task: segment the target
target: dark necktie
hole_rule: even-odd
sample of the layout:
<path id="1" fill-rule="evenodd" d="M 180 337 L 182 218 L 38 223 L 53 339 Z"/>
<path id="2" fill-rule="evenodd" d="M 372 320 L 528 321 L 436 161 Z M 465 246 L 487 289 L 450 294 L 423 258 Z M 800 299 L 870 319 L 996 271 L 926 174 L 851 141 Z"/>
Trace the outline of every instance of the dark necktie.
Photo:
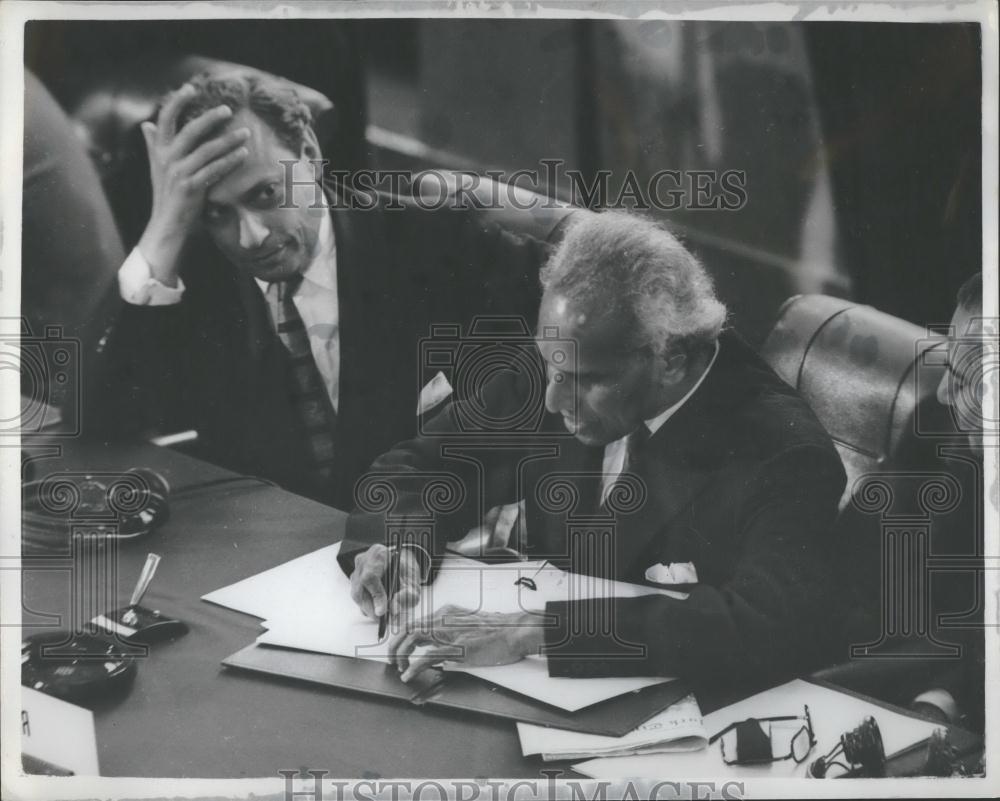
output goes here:
<path id="1" fill-rule="evenodd" d="M 305 430 L 312 474 L 325 485 L 332 477 L 335 451 L 334 437 L 336 414 L 314 359 L 304 323 L 293 301 L 293 297 L 301 282 L 300 278 L 269 284 L 266 295 L 278 336 L 288 355 L 289 370 L 286 384 L 290 399 Z"/>
<path id="2" fill-rule="evenodd" d="M 645 423 L 641 423 L 637 429 L 628 435 L 626 442 L 626 447 L 625 456 L 623 464 L 622 473 L 631 472 L 638 472 L 640 460 L 646 444 L 652 435 Z"/>
<path id="3" fill-rule="evenodd" d="M 601 506 L 605 506 L 609 495 L 615 491 L 615 485 L 622 481 L 621 476 L 627 473 L 638 473 L 643 451 L 650 437 L 651 433 L 645 423 L 641 423 L 638 428 L 627 436 L 624 458 L 621 471 L 617 477 L 608 485 L 607 490 L 603 492 Z M 631 490 L 625 490 L 626 496 L 631 494 Z"/>

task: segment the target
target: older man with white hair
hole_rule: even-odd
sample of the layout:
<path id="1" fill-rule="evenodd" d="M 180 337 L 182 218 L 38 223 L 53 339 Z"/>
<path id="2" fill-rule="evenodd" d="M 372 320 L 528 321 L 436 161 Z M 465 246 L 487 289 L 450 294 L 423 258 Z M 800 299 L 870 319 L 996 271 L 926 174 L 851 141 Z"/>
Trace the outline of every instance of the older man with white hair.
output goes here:
<path id="1" fill-rule="evenodd" d="M 495 665 L 545 653 L 550 674 L 562 676 L 672 675 L 702 681 L 766 681 L 817 663 L 835 591 L 828 533 L 845 483 L 843 467 L 830 439 L 809 408 L 735 333 L 725 330 L 726 313 L 702 264 L 667 230 L 639 216 L 611 212 L 585 215 L 571 227 L 541 273 L 543 292 L 536 329 L 537 369 L 482 370 L 489 380 L 443 410 L 416 440 L 399 444 L 375 463 L 372 471 L 395 483 L 394 519 L 418 518 L 424 509 L 419 476 L 450 474 L 463 484 L 463 499 L 438 513 L 431 536 L 400 552 L 402 585 L 393 613 L 433 592 L 432 575 L 448 541 L 458 539 L 494 505 L 521 503 L 521 536 L 506 544 L 532 559 L 542 559 L 575 573 L 631 582 L 672 586 L 684 596 L 651 595 L 598 604 L 579 598 L 546 605 L 547 620 L 528 612 L 501 615 L 451 609 L 409 624 L 387 644 L 405 681 L 443 660 Z M 386 514 L 359 509 L 351 517 L 339 561 L 352 578 L 356 602 L 370 615 L 387 609 L 384 576 L 390 550 Z"/>

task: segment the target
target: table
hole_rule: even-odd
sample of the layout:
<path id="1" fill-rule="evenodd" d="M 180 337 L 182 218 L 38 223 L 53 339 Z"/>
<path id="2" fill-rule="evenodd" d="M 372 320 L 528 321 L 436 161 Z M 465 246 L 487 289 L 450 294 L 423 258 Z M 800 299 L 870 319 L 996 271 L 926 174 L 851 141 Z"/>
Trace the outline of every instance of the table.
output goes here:
<path id="1" fill-rule="evenodd" d="M 124 606 L 148 552 L 160 553 L 163 562 L 142 604 L 185 620 L 191 631 L 175 641 L 154 645 L 140 661 L 137 679 L 126 696 L 94 706 L 101 775 L 109 776 L 208 778 L 277 777 L 279 770 L 328 770 L 328 776 L 359 779 L 388 777 L 545 778 L 541 772 L 566 765 L 522 757 L 515 728 L 509 721 L 428 707 L 412 708 L 392 700 L 226 670 L 220 660 L 253 641 L 260 632 L 257 620 L 198 600 L 204 594 L 342 538 L 346 514 L 273 487 L 248 482 L 219 485 L 172 500 L 169 522 L 145 538 L 118 546 L 117 577 L 108 608 Z M 149 466 L 164 475 L 174 489 L 235 475 L 220 468 L 170 450 L 146 444 L 104 444 L 64 441 L 61 455 L 35 461 L 36 477 L 63 471 L 122 471 L 133 466 Z M 72 624 L 75 570 L 66 571 L 65 559 L 24 558 L 23 571 L 24 634 Z M 707 711 L 722 704 L 722 698 L 701 705 Z"/>

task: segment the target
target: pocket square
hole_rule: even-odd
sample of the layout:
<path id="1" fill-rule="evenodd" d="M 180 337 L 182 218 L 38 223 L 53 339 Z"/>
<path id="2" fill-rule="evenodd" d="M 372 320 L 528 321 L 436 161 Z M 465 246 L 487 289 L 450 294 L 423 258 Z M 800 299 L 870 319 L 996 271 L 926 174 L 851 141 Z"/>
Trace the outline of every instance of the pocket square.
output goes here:
<path id="1" fill-rule="evenodd" d="M 650 566 L 645 572 L 646 580 L 660 584 L 694 584 L 699 582 L 695 565 L 691 562 L 665 564 L 661 563 Z"/>
<path id="2" fill-rule="evenodd" d="M 443 372 L 439 371 L 420 391 L 416 413 L 418 417 L 423 415 L 436 407 L 452 394 L 453 389 Z"/>

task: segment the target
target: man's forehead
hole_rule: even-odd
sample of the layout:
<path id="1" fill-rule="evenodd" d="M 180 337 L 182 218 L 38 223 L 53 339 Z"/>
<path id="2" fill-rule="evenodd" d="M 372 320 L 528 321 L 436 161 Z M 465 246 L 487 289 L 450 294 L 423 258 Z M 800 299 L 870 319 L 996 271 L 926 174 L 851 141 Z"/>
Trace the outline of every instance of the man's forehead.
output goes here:
<path id="1" fill-rule="evenodd" d="M 983 319 L 981 313 L 978 309 L 969 309 L 959 308 L 952 318 L 948 349 L 950 358 L 959 357 L 972 357 L 975 351 L 981 352 L 984 345 Z"/>
<path id="2" fill-rule="evenodd" d="M 297 158 L 279 139 L 269 125 L 252 112 L 244 110 L 237 113 L 219 133 L 221 135 L 244 127 L 249 129 L 250 136 L 245 145 L 249 152 L 241 165 L 231 171 L 209 189 L 206 197 L 210 202 L 219 203 L 231 202 L 261 181 L 280 174 L 283 168 L 282 161 Z"/>
<path id="3" fill-rule="evenodd" d="M 628 339 L 633 332 L 631 323 L 625 319 L 625 315 L 615 313 L 610 304 L 576 299 L 560 293 L 547 293 L 543 296 L 540 308 L 538 326 L 540 332 L 546 330 L 559 336 L 608 341 L 623 340 Z"/>
<path id="4" fill-rule="evenodd" d="M 634 351 L 631 327 L 621 317 L 597 308 L 592 304 L 582 304 L 560 296 L 543 299 L 536 339 L 543 357 L 549 362 L 560 352 L 572 354 L 572 361 L 557 365 L 565 370 L 584 369 L 605 369 L 619 364 L 622 358 Z"/>

